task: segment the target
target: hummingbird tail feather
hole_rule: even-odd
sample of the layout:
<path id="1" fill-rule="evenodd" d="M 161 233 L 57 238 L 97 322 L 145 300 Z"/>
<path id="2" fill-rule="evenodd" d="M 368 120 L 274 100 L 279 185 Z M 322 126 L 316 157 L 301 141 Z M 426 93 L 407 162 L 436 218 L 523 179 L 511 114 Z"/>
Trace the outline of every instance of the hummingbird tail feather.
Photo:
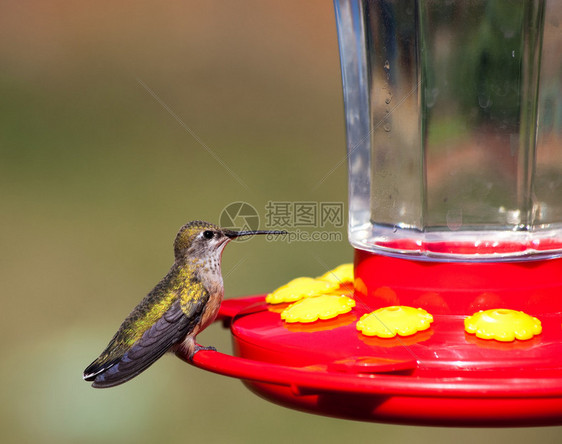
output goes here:
<path id="1" fill-rule="evenodd" d="M 84 381 L 94 381 L 99 374 L 107 370 L 119 362 L 119 358 L 112 361 L 108 362 L 103 359 L 105 355 L 102 355 L 88 366 L 84 371 L 83 376 Z"/>
<path id="2" fill-rule="evenodd" d="M 84 379 L 94 381 L 92 386 L 98 388 L 112 387 L 123 383 L 140 374 L 181 340 L 193 326 L 184 314 L 178 301 L 157 321 L 129 348 L 123 351 L 112 342 L 104 353 L 85 370 Z"/>
<path id="3" fill-rule="evenodd" d="M 154 353 L 146 359 L 138 360 L 133 360 L 129 358 L 129 352 L 125 354 L 121 361 L 98 374 L 94 377 L 92 387 L 97 388 L 107 388 L 119 385 L 130 380 L 145 370 L 166 352 L 164 349 L 161 353 Z"/>

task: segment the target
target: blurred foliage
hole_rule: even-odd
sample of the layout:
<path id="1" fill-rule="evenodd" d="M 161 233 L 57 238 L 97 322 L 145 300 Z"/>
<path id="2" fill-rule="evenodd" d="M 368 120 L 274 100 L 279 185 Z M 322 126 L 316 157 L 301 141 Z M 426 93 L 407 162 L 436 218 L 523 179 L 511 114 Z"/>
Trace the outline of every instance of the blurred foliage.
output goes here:
<path id="1" fill-rule="evenodd" d="M 478 122 L 487 122 L 514 131 L 518 130 L 520 113 L 522 85 L 526 75 L 523 71 L 524 48 L 522 44 L 523 27 L 529 20 L 529 2 L 511 2 L 503 0 L 479 0 L 460 4 L 456 2 L 425 2 L 422 12 L 425 31 L 422 35 L 427 42 L 422 41 L 422 47 L 432 49 L 424 56 L 425 96 L 426 103 L 434 103 L 433 91 L 440 95 L 439 104 L 434 110 L 443 115 L 460 112 Z M 448 44 L 442 45 L 434 41 L 446 37 L 452 39 Z M 460 103 L 461 109 L 450 108 L 452 103 Z M 532 38 L 528 34 L 525 38 L 528 45 Z M 440 31 L 434 32 L 438 26 Z"/>
<path id="2" fill-rule="evenodd" d="M 469 24 L 470 29 L 463 33 L 463 41 L 458 45 L 466 50 L 457 53 L 457 64 L 453 76 L 456 80 L 454 89 L 466 111 L 477 110 L 479 120 L 499 125 L 514 131 L 518 131 L 521 107 L 523 83 L 526 75 L 523 71 L 523 48 L 521 44 L 527 6 L 522 2 L 515 4 L 501 0 L 481 2 L 481 11 L 471 11 L 470 16 L 481 19 Z"/>
<path id="3" fill-rule="evenodd" d="M 430 429 L 358 423 L 308 415 L 269 404 L 247 391 L 239 381 L 200 371 L 168 356 L 131 382 L 112 390 L 96 391 L 80 379 L 83 369 L 103 348 L 124 317 L 169 268 L 172 260 L 172 241 L 179 226 L 191 219 L 218 221 L 221 210 L 232 201 L 249 201 L 263 217 L 267 201 L 346 201 L 346 165 L 335 168 L 346 153 L 336 35 L 332 8 L 328 2 L 205 1 L 86 2 L 26 0 L 0 3 L 0 189 L 2 205 L 0 224 L 2 306 L 2 395 L 0 438 L 5 443 L 191 442 L 317 442 L 405 440 L 472 442 L 477 439 L 556 442 L 560 429 L 486 430 Z M 223 265 L 227 297 L 265 292 L 298 275 L 317 275 L 352 257 L 342 228 L 343 242 L 280 244 L 257 239 L 227 247 Z M 229 351 L 228 332 L 215 325 L 201 335 L 201 342 Z M 188 127 L 204 144 L 195 139 L 184 127 Z"/>

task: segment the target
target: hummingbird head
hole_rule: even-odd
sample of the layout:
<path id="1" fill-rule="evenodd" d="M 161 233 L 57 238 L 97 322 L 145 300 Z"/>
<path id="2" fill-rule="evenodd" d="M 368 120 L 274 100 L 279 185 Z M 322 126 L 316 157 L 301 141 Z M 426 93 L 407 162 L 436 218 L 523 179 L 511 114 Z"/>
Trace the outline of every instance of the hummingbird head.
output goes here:
<path id="1" fill-rule="evenodd" d="M 266 231 L 262 230 L 250 231 L 235 231 L 221 228 L 208 222 L 200 221 L 193 221 L 186 224 L 179 230 L 174 243 L 174 251 L 176 260 L 183 258 L 196 258 L 205 259 L 216 255 L 220 256 L 223 249 L 229 241 L 238 237 L 249 236 L 256 234 L 286 234 L 286 231 Z"/>

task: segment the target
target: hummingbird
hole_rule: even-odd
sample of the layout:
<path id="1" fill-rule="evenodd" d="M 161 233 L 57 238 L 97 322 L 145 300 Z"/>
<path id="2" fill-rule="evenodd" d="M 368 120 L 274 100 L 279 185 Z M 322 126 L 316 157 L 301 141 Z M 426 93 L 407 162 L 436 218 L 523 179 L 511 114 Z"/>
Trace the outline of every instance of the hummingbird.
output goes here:
<path id="1" fill-rule="evenodd" d="M 192 221 L 181 227 L 175 239 L 174 246 L 175 261 L 168 273 L 161 280 L 135 308 L 123 322 L 101 355 L 84 370 L 83 379 L 87 381 L 93 381 L 92 386 L 96 388 L 112 387 L 124 383 L 141 373 L 168 351 L 187 356 L 190 361 L 196 352 L 203 350 L 217 350 L 213 347 L 204 347 L 196 343 L 196 336 L 215 320 L 223 298 L 224 290 L 221 272 L 221 257 L 224 248 L 229 241 L 238 237 L 264 234 L 281 235 L 286 231 L 236 231 L 225 229 L 204 221 Z"/>

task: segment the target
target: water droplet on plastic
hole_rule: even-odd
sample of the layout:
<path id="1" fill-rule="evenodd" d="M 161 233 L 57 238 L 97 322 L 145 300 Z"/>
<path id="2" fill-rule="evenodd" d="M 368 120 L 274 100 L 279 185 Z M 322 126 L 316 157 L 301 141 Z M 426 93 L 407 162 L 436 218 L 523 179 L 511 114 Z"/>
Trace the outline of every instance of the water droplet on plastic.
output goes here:
<path id="1" fill-rule="evenodd" d="M 446 216 L 447 226 L 451 231 L 455 231 L 459 230 L 462 226 L 463 221 L 462 220 L 462 209 L 458 209 L 454 210 L 450 210 L 448 211 Z"/>
<path id="2" fill-rule="evenodd" d="M 506 215 L 506 222 L 509 224 L 516 225 L 521 223 L 521 211 L 519 210 L 509 210 Z"/>
<path id="3" fill-rule="evenodd" d="M 391 130 L 391 125 L 390 123 L 386 123 L 383 127 L 385 132 L 390 132 Z"/>
<path id="4" fill-rule="evenodd" d="M 384 69 L 387 71 L 391 70 L 390 69 L 390 65 L 388 60 L 386 60 L 384 65 Z"/>
<path id="5" fill-rule="evenodd" d="M 439 96 L 439 90 L 438 88 L 434 88 L 430 90 L 426 90 L 426 95 L 425 100 L 427 108 L 431 108 L 435 105 L 437 97 Z"/>
<path id="6" fill-rule="evenodd" d="M 490 107 L 493 103 L 489 96 L 487 95 L 478 95 L 478 102 L 480 107 L 485 109 L 486 108 Z"/>

